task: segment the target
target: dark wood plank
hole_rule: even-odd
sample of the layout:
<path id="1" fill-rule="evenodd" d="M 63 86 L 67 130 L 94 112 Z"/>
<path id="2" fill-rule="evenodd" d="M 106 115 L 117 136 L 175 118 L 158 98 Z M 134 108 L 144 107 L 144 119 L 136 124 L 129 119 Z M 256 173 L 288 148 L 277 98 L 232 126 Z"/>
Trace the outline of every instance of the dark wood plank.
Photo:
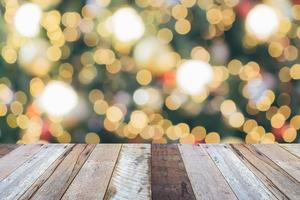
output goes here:
<path id="1" fill-rule="evenodd" d="M 152 199 L 177 199 L 179 200 L 196 199 L 183 162 L 179 151 L 177 145 L 152 145 Z"/>
<path id="2" fill-rule="evenodd" d="M 13 150 L 23 145 L 11 144 L 1 144 L 0 147 L 0 158 L 4 156 Z"/>
<path id="3" fill-rule="evenodd" d="M 300 159 L 294 155 L 282 148 L 278 145 L 271 145 L 263 144 L 265 145 L 260 144 L 262 145 L 253 145 L 257 150 L 265 155 L 269 158 L 275 163 L 283 169 L 294 178 L 299 182 L 300 182 Z"/>
<path id="4" fill-rule="evenodd" d="M 79 199 L 83 200 L 98 199 L 103 199 L 108 185 L 116 162 L 120 151 L 121 145 L 119 144 L 100 144 L 102 145 L 97 145 L 71 184 L 62 198 L 64 200 L 69 199 L 67 200 Z"/>
<path id="5" fill-rule="evenodd" d="M 116 165 L 109 185 L 104 199 L 131 199 L 142 200 L 151 199 L 150 168 L 151 170 L 150 162 L 151 146 L 148 144 L 123 144 L 122 148 Z"/>
<path id="6" fill-rule="evenodd" d="M 53 145 L 44 145 L 41 150 L 29 159 L 21 166 L 7 177 L 0 182 L 0 199 L 4 199 L 11 200 L 18 199 L 40 176 L 44 173 L 53 162 L 61 156 L 62 156 L 65 151 L 73 145 L 57 145 L 51 144 Z"/>
<path id="7" fill-rule="evenodd" d="M 42 145 L 38 144 L 34 145 L 21 145 L 17 148 L 13 150 L 4 156 L 0 159 L 0 181 L 7 177 L 10 174 L 19 167 L 27 160 L 35 154 L 40 150 Z"/>
<path id="8" fill-rule="evenodd" d="M 185 166 L 186 170 L 191 182 L 192 187 L 197 199 L 209 200 L 230 199 L 237 199 L 235 195 L 230 187 L 219 170 L 206 152 L 201 145 L 179 145 L 179 149 L 181 153 Z"/>
<path id="9" fill-rule="evenodd" d="M 65 154 L 64 158 L 61 162 L 52 173 L 48 176 L 41 176 L 26 192 L 20 199 L 30 199 L 28 198 L 37 199 L 44 199 L 51 200 L 60 199 L 63 195 L 85 162 L 91 153 L 95 146 L 93 145 L 77 144 L 69 151 Z M 49 169 L 43 174 L 48 174 Z M 44 183 L 43 180 L 47 180 Z"/>
<path id="10" fill-rule="evenodd" d="M 280 144 L 281 147 L 285 149 L 299 158 L 300 158 L 300 145 L 298 144 Z"/>
<path id="11" fill-rule="evenodd" d="M 240 199 L 277 199 L 260 180 L 260 179 L 255 176 L 244 164 L 227 145 L 223 145 L 204 145 L 205 150 L 207 151 L 223 175 L 236 195 Z"/>
<path id="12" fill-rule="evenodd" d="M 271 160 L 263 154 L 259 152 L 251 145 L 243 145 L 232 145 L 232 147 L 236 153 L 239 157 L 245 164 L 268 188 L 278 199 L 296 199 L 300 197 L 300 183 L 288 174 L 281 168 Z"/>

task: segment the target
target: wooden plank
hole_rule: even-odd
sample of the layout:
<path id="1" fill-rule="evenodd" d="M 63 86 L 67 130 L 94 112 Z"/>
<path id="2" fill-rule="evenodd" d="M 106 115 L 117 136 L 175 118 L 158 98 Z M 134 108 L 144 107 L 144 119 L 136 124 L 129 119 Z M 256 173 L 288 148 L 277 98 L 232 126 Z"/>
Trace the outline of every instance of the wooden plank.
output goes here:
<path id="1" fill-rule="evenodd" d="M 192 199 L 196 199 L 183 162 L 177 145 L 152 145 L 152 199 L 176 199 L 180 200 L 187 199 L 185 200 Z"/>
<path id="2" fill-rule="evenodd" d="M 261 153 L 262 153 L 268 157 L 279 166 L 299 182 L 300 182 L 300 159 L 294 155 L 282 148 L 278 145 L 269 145 L 266 144 L 262 145 L 254 145 L 255 148 Z"/>
<path id="3" fill-rule="evenodd" d="M 21 145 L 17 148 L 10 152 L 0 159 L 0 181 L 7 177 L 10 174 L 16 169 L 22 165 L 23 163 L 40 150 L 42 145 L 37 144 L 35 145 Z"/>
<path id="4" fill-rule="evenodd" d="M 74 145 L 69 148 L 60 156 L 54 161 L 40 177 L 38 177 L 30 187 L 30 188 L 25 191 L 19 195 L 19 200 L 25 200 L 30 199 L 30 198 L 37 189 L 46 182 L 48 178 L 52 175 L 58 166 L 65 158 L 67 156 L 74 146 Z"/>
<path id="5" fill-rule="evenodd" d="M 204 147 L 211 157 L 227 181 L 236 195 L 240 199 L 267 199 L 265 200 L 273 199 L 277 199 L 258 178 L 251 172 L 235 154 L 227 145 L 204 145 Z"/>
<path id="6" fill-rule="evenodd" d="M 19 147 L 19 146 L 23 146 L 22 145 L 12 144 L 1 144 L 0 147 L 0 158 L 4 156 L 13 150 Z"/>
<path id="7" fill-rule="evenodd" d="M 19 198 L 36 180 L 40 176 L 44 173 L 51 164 L 64 153 L 64 152 L 73 145 L 57 145 L 51 144 L 53 145 L 44 145 L 39 152 L 32 157 L 28 160 L 20 167 L 0 182 L 0 199 L 6 199 L 6 200 Z"/>
<path id="8" fill-rule="evenodd" d="M 202 146 L 196 145 L 179 145 L 179 149 L 181 153 L 189 178 L 197 199 L 209 200 L 230 199 L 237 199 L 235 195 L 221 173 Z M 213 187 L 217 185 L 219 187 Z"/>
<path id="9" fill-rule="evenodd" d="M 300 145 L 298 144 L 280 144 L 281 147 L 285 149 L 299 158 L 300 158 Z"/>
<path id="10" fill-rule="evenodd" d="M 95 145 L 78 144 L 74 146 L 71 150 L 67 152 L 67 155 L 63 156 L 65 158 L 61 162 L 55 169 L 56 170 L 49 174 L 49 169 L 32 185 L 20 199 L 27 199 L 31 198 L 36 199 L 45 199 L 49 200 L 60 199 L 65 192 L 69 185 L 73 180 L 91 153 L 95 146 Z"/>
<path id="11" fill-rule="evenodd" d="M 242 145 L 232 145 L 232 147 L 235 151 L 238 156 L 245 164 L 268 188 L 278 199 L 296 199 L 300 197 L 300 183 L 297 181 L 283 170 L 276 164 L 271 160 L 263 154 L 259 153 L 253 146 L 249 145 Z"/>
<path id="12" fill-rule="evenodd" d="M 151 146 L 148 144 L 127 144 L 123 145 L 116 165 L 104 199 L 129 199 L 142 200 L 151 199 L 150 178 L 150 168 L 151 170 L 150 162 Z"/>
<path id="13" fill-rule="evenodd" d="M 67 199 L 71 200 L 76 199 L 86 200 L 93 199 L 103 199 L 116 162 L 120 151 L 121 145 L 119 144 L 100 144 L 102 145 L 97 145 L 73 181 L 70 185 L 66 192 L 63 196 L 62 199 L 66 200 Z"/>

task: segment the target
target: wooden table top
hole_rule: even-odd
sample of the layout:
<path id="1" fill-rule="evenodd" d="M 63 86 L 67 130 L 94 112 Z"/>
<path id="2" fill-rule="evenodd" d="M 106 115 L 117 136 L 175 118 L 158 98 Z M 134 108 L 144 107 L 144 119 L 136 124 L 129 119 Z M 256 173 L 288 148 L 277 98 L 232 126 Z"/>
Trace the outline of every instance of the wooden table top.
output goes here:
<path id="1" fill-rule="evenodd" d="M 280 145 L 180 145 L 120 144 L 101 144 L 97 145 L 73 144 L 50 144 L 46 145 L 0 145 L 0 199 L 41 199 L 45 200 L 54 199 L 137 199 L 160 199 L 164 200 L 191 199 L 291 199 L 300 200 L 300 145 L 287 144 Z"/>

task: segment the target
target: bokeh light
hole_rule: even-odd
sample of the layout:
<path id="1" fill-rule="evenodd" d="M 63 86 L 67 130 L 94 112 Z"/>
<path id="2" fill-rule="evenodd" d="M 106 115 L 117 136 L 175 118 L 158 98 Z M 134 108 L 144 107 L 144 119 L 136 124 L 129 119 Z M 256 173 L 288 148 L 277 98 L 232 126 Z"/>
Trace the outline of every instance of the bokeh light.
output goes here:
<path id="1" fill-rule="evenodd" d="M 206 84 L 208 84 L 213 78 L 213 72 L 212 68 L 209 64 L 202 61 L 194 60 L 189 60 L 182 63 L 177 71 L 176 77 L 177 83 L 181 89 L 182 89 L 186 92 L 191 95 L 195 95 L 198 94 L 205 89 Z"/>
<path id="2" fill-rule="evenodd" d="M 134 9 L 129 7 L 125 7 L 118 10 L 114 13 L 111 20 L 112 30 L 116 38 L 122 42 L 130 42 L 134 40 L 136 40 L 142 37 L 145 31 L 144 23 L 138 14 Z"/>
<path id="3" fill-rule="evenodd" d="M 251 9 L 247 16 L 246 21 L 246 28 L 249 33 L 254 35 L 256 37 L 261 40 L 265 40 L 269 38 L 271 36 L 278 31 L 279 27 L 279 19 L 274 9 L 269 6 L 262 4 L 260 4 Z"/>
<path id="4" fill-rule="evenodd" d="M 46 85 L 40 96 L 38 98 L 38 102 L 40 107 L 44 110 L 50 115 L 57 116 L 62 116 L 67 114 L 77 105 L 78 101 L 78 97 L 76 93 L 73 89 L 72 87 L 65 83 L 58 81 L 52 81 Z"/>
<path id="5" fill-rule="evenodd" d="M 33 37 L 37 35 L 39 33 L 40 27 L 40 22 L 42 15 L 42 11 L 40 7 L 36 4 L 32 3 L 25 3 L 16 11 L 14 19 L 14 25 L 17 31 L 23 36 L 29 37 Z"/>

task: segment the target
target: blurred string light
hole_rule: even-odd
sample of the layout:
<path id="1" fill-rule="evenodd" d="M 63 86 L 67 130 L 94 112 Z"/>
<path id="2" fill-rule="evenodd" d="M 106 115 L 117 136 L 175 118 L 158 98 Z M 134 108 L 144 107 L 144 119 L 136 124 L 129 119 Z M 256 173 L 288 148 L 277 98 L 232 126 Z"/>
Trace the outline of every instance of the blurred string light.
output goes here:
<path id="1" fill-rule="evenodd" d="M 135 91 L 133 95 L 133 99 L 136 104 L 140 106 L 146 106 L 154 110 L 157 110 L 161 108 L 162 104 L 162 100 L 161 95 L 158 89 L 153 88 L 149 87 L 150 88 L 140 88 Z"/>
<path id="2" fill-rule="evenodd" d="M 259 103 L 259 102 L 263 101 L 267 94 L 269 89 L 271 89 L 273 85 L 273 81 L 274 81 L 271 76 L 268 76 L 268 74 L 266 74 L 261 78 L 255 78 L 250 80 L 245 87 L 246 93 L 247 93 L 246 96 L 250 98 L 249 99 L 255 103 Z"/>
<path id="3" fill-rule="evenodd" d="M 78 102 L 78 97 L 76 93 L 72 87 L 67 84 L 60 81 L 53 81 L 49 83 L 48 83 L 38 98 L 38 103 L 40 107 L 50 115 L 55 116 L 63 116 L 67 114 L 73 109 L 74 109 Z"/>
<path id="4" fill-rule="evenodd" d="M 128 7 L 123 7 L 125 8 L 121 8 L 114 13 L 111 20 L 112 30 L 114 35 L 119 41 L 124 42 L 130 42 L 138 39 L 142 37 L 145 31 L 145 27 L 143 22 L 141 18 L 136 11 L 132 8 Z"/>
<path id="5" fill-rule="evenodd" d="M 278 31 L 279 27 L 279 18 L 275 10 L 271 7 L 264 4 L 259 4 L 261 5 L 257 5 L 249 11 L 249 12 L 246 19 L 246 29 L 250 34 L 254 35 L 257 39 L 262 40 L 266 40 L 268 39 Z"/>
<path id="6" fill-rule="evenodd" d="M 177 58 L 175 53 L 174 53 L 169 45 L 164 43 L 156 37 L 147 37 L 143 39 L 135 46 L 133 55 L 137 63 L 138 67 L 142 68 L 146 68 L 150 70 L 155 74 L 161 74 L 170 70 L 175 67 Z"/>
<path id="7" fill-rule="evenodd" d="M 17 31 L 23 36 L 28 37 L 32 37 L 36 36 L 39 32 L 40 28 L 40 22 L 42 15 L 42 11 L 40 7 L 36 4 L 32 3 L 25 3 L 17 10 L 14 19 L 14 25 Z"/>
<path id="8" fill-rule="evenodd" d="M 2 102 L 6 104 L 9 104 L 13 99 L 14 95 L 12 90 L 6 85 L 2 83 L 1 85 L 0 83 L 0 102 Z"/>
<path id="9" fill-rule="evenodd" d="M 47 50 L 49 46 L 49 44 L 45 41 L 47 40 L 38 39 L 34 39 L 36 40 L 31 40 L 26 43 L 22 45 L 19 51 L 19 57 L 18 61 L 21 67 L 23 68 L 30 74 L 38 76 L 43 76 L 47 74 L 50 70 L 52 62 L 47 58 Z"/>
<path id="10" fill-rule="evenodd" d="M 176 78 L 178 86 L 185 92 L 186 92 L 191 95 L 196 95 L 200 93 L 204 90 L 206 85 L 213 79 L 213 71 L 211 66 L 207 63 L 202 61 L 196 60 L 189 60 L 184 62 L 179 66 L 179 67 L 176 74 Z"/>
<path id="11" fill-rule="evenodd" d="M 11 80 L 7 77 L 0 77 L 0 115 L 11 129 L 21 129 L 19 143 L 47 142 L 54 138 L 59 142 L 84 141 L 88 143 L 102 142 L 101 133 L 109 132 L 133 142 L 150 141 L 154 143 L 165 143 L 170 142 L 191 143 L 241 142 L 254 143 L 273 143 L 277 141 L 292 142 L 296 140 L 300 122 L 300 116 L 291 106 L 294 101 L 291 94 L 298 91 L 297 81 L 300 77 L 300 65 L 296 63 L 299 56 L 297 45 L 300 35 L 299 21 L 300 17 L 300 6 L 287 3 L 282 0 L 267 1 L 254 7 L 251 1 L 228 0 L 224 1 L 171 0 L 167 1 L 147 0 L 135 0 L 135 6 L 127 5 L 122 6 L 109 0 L 89 0 L 81 9 L 64 12 L 53 7 L 60 1 L 49 1 L 33 0 L 28 9 L 25 5 L 13 0 L 4 0 L 2 4 L 5 8 L 4 19 L 6 25 L 12 26 L 3 42 L 1 53 L 3 60 L 9 64 L 3 68 L 6 74 L 18 64 L 28 75 L 28 80 Z M 243 35 L 243 31 L 235 31 L 239 23 L 245 23 L 247 33 L 243 39 L 243 51 L 235 52 L 231 41 L 223 34 L 234 25 L 234 31 L 228 31 Z M 220 115 L 221 126 L 241 134 L 239 138 L 223 134 L 205 122 L 198 124 L 201 116 Z M 274 66 L 257 58 L 255 62 L 248 59 L 247 55 L 254 55 L 255 48 L 261 41 L 266 42 L 267 52 L 278 65 Z M 79 130 L 73 131 L 72 128 L 83 122 L 87 125 L 87 131 Z M 86 94 L 88 101 L 83 97 L 78 97 L 71 84 L 75 84 L 82 94 Z M 29 86 L 28 94 L 20 90 L 23 81 Z M 189 123 L 170 121 L 175 117 L 176 121 L 185 120 Z M 276 73 L 267 72 L 270 66 Z M 195 122 L 188 120 L 195 116 Z M 18 21 L 26 21 L 21 26 Z M 46 34 L 38 34 L 40 29 Z M 191 60 L 182 59 L 190 56 Z M 274 81 L 281 81 L 275 86 Z M 78 129 L 85 129 L 84 124 Z M 198 17 L 198 11 L 203 13 Z M 87 108 L 89 102 L 91 110 Z M 48 114 L 43 116 L 42 111 Z M 180 117 L 176 116 L 179 111 Z"/>

